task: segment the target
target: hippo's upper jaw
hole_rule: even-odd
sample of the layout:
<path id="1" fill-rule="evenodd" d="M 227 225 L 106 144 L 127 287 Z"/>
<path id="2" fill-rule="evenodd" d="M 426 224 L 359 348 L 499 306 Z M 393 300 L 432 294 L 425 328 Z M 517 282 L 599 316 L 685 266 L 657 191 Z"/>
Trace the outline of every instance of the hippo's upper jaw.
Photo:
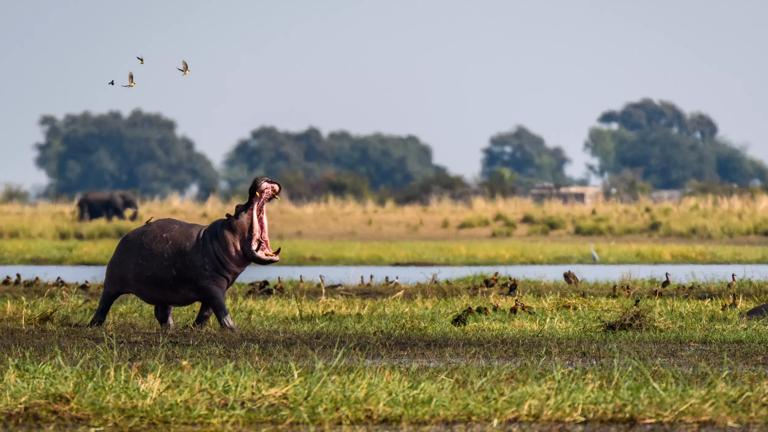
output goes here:
<path id="1" fill-rule="evenodd" d="M 271 264 L 279 261 L 280 247 L 273 251 L 270 244 L 268 232 L 268 224 L 266 208 L 266 204 L 274 199 L 279 199 L 281 188 L 280 184 L 273 180 L 265 177 L 262 177 L 255 180 L 255 190 L 251 197 L 251 212 L 252 218 L 250 235 L 250 260 L 257 264 Z"/>

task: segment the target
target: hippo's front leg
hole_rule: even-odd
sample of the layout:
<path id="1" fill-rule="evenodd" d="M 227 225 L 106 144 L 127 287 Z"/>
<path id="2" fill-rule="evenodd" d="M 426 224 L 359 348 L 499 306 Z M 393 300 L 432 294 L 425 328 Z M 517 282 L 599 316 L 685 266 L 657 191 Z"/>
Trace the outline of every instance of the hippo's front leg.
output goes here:
<path id="1" fill-rule="evenodd" d="M 230 330 L 236 330 L 236 327 L 232 319 L 226 306 L 224 295 L 226 291 L 223 289 L 209 288 L 205 290 L 206 294 L 203 304 L 208 304 L 213 311 L 222 328 Z"/>

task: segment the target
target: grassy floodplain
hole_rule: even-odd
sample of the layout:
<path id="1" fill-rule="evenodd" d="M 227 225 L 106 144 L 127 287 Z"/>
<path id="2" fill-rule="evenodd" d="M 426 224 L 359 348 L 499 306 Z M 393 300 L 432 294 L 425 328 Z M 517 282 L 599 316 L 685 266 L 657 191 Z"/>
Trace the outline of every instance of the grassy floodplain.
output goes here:
<path id="1" fill-rule="evenodd" d="M 602 203 L 588 206 L 553 203 L 537 204 L 522 198 L 499 200 L 477 199 L 469 203 L 439 202 L 424 206 L 363 203 L 335 200 L 300 205 L 282 201 L 271 204 L 269 208 L 272 243 L 283 245 L 283 264 L 370 264 L 425 263 L 444 264 L 591 263 L 590 244 L 594 244 L 604 263 L 758 263 L 768 261 L 768 196 L 760 194 L 752 196 L 687 198 L 678 203 Z M 171 197 L 165 200 L 143 202 L 139 220 L 129 221 L 79 223 L 75 220 L 74 203 L 0 204 L 0 264 L 105 264 L 120 237 L 149 218 L 173 217 L 204 224 L 233 211 L 235 203 L 225 203 L 213 198 L 203 204 Z"/>
<path id="2" fill-rule="evenodd" d="M 582 285 L 576 288 L 560 283 L 521 281 L 518 298 L 531 312 L 510 313 L 516 298 L 500 295 L 501 289 L 482 289 L 479 277 L 447 283 L 396 287 L 344 287 L 332 291 L 322 300 L 315 284 L 286 283 L 283 292 L 269 297 L 248 294 L 249 286 L 236 285 L 229 296 L 230 309 L 239 327 L 238 333 L 221 332 L 215 323 L 202 331 L 182 327 L 193 320 L 195 308 L 175 308 L 176 330 L 161 331 L 152 317 L 152 308 L 129 296 L 118 300 L 104 329 L 83 328 L 96 305 L 100 287 L 35 285 L 0 287 L 0 351 L 6 353 L 0 366 L 0 418 L 3 426 L 73 425 L 139 427 L 186 426 L 231 427 L 319 425 L 519 425 L 552 428 L 560 424 L 586 421 L 628 427 L 641 423 L 768 427 L 768 323 L 741 319 L 741 312 L 768 299 L 764 281 L 739 281 L 736 306 L 729 308 L 729 292 L 723 281 L 668 288 L 660 298 L 652 293 L 659 281 L 621 281 L 615 296 L 611 283 Z M 451 320 L 468 306 L 489 308 L 489 312 L 470 315 L 465 326 L 452 326 Z M 606 331 L 607 323 L 629 316 L 634 317 L 626 331 Z"/>

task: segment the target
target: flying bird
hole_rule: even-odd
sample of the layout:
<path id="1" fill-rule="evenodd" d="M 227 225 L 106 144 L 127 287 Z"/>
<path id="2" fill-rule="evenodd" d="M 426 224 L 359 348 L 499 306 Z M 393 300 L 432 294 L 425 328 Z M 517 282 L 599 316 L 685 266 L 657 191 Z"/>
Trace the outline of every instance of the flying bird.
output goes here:
<path id="1" fill-rule="evenodd" d="M 108 82 L 108 85 L 114 86 L 115 85 L 115 81 L 113 80 L 112 80 Z"/>
<path id="2" fill-rule="evenodd" d="M 144 58 L 140 56 L 135 57 L 138 59 L 139 63 L 143 65 L 144 63 Z"/>
<path id="3" fill-rule="evenodd" d="M 189 75 L 190 71 L 188 64 L 185 60 L 182 60 L 182 67 L 176 69 L 183 73 L 183 76 Z"/>
<path id="4" fill-rule="evenodd" d="M 128 80 L 128 84 L 126 85 L 122 85 L 122 87 L 128 87 L 130 88 L 135 87 L 136 83 L 135 84 L 133 73 L 131 72 L 129 72 Z"/>

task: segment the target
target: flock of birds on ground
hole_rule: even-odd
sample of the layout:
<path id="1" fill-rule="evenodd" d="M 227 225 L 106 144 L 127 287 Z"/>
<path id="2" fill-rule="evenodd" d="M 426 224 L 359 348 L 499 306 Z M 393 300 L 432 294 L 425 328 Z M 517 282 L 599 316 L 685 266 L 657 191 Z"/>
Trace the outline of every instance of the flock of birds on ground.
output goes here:
<path id="1" fill-rule="evenodd" d="M 523 303 L 518 296 L 519 288 L 518 280 L 510 276 L 502 277 L 498 271 L 482 280 L 481 288 L 502 290 L 501 295 L 515 297 L 515 304 L 508 310 L 512 315 L 521 312 L 534 314 L 533 308 Z M 255 281 L 248 284 L 246 296 L 270 296 L 285 293 L 285 282 L 278 276 L 274 285 L 268 280 Z M 9 275 L 0 281 L 0 286 L 13 286 L 32 287 L 42 285 L 60 288 L 71 285 L 58 276 L 54 282 L 44 282 L 38 277 L 31 279 L 23 279 L 20 273 L 16 273 L 14 278 Z M 315 287 L 321 291 L 321 299 L 325 299 L 327 290 L 333 291 L 339 294 L 353 294 L 342 289 L 354 287 L 351 285 L 326 283 L 326 276 L 320 275 L 316 284 L 305 281 L 304 276 L 300 274 L 296 287 L 299 290 Z M 462 326 L 467 324 L 469 316 L 476 314 L 483 315 L 500 310 L 500 305 L 493 303 L 490 308 L 483 306 L 474 307 L 469 306 L 453 318 L 452 325 Z M 386 275 L 382 284 L 376 284 L 372 273 L 367 280 L 361 275 L 357 287 L 362 288 L 378 286 L 401 288 L 401 282 L 397 276 L 393 279 Z M 730 302 L 722 304 L 722 310 L 739 309 L 739 299 L 735 291 L 737 286 L 737 276 L 733 273 L 726 286 L 730 293 Z M 627 299 L 636 295 L 639 291 L 628 284 L 620 286 L 614 283 L 610 297 L 618 298 L 621 292 Z M 672 288 L 671 274 L 667 272 L 658 287 L 650 291 L 651 296 L 659 298 Z M 763 304 L 746 312 L 744 316 L 752 319 L 768 317 L 768 304 Z M 575 273 L 570 270 L 563 273 L 563 280 L 568 286 L 578 287 L 581 281 Z M 689 285 L 679 285 L 675 288 L 685 298 L 698 289 L 694 283 Z M 88 293 L 92 285 L 87 281 L 76 285 L 78 289 Z M 427 285 L 439 285 L 440 281 L 434 273 Z M 395 298 L 404 294 L 404 288 L 390 298 Z M 640 297 L 635 297 L 634 307 L 639 307 Z"/>
<path id="2" fill-rule="evenodd" d="M 190 74 L 190 69 L 188 64 L 186 60 L 182 60 L 181 68 L 175 68 L 182 73 L 182 76 L 186 76 Z M 132 88 L 136 86 L 136 81 L 135 81 L 133 72 L 129 72 L 128 76 L 128 80 L 127 84 L 121 86 L 125 88 Z M 141 66 L 145 64 L 145 60 L 143 56 L 137 56 L 136 58 Z M 113 86 L 115 85 L 115 80 L 113 79 L 106 84 Z"/>

